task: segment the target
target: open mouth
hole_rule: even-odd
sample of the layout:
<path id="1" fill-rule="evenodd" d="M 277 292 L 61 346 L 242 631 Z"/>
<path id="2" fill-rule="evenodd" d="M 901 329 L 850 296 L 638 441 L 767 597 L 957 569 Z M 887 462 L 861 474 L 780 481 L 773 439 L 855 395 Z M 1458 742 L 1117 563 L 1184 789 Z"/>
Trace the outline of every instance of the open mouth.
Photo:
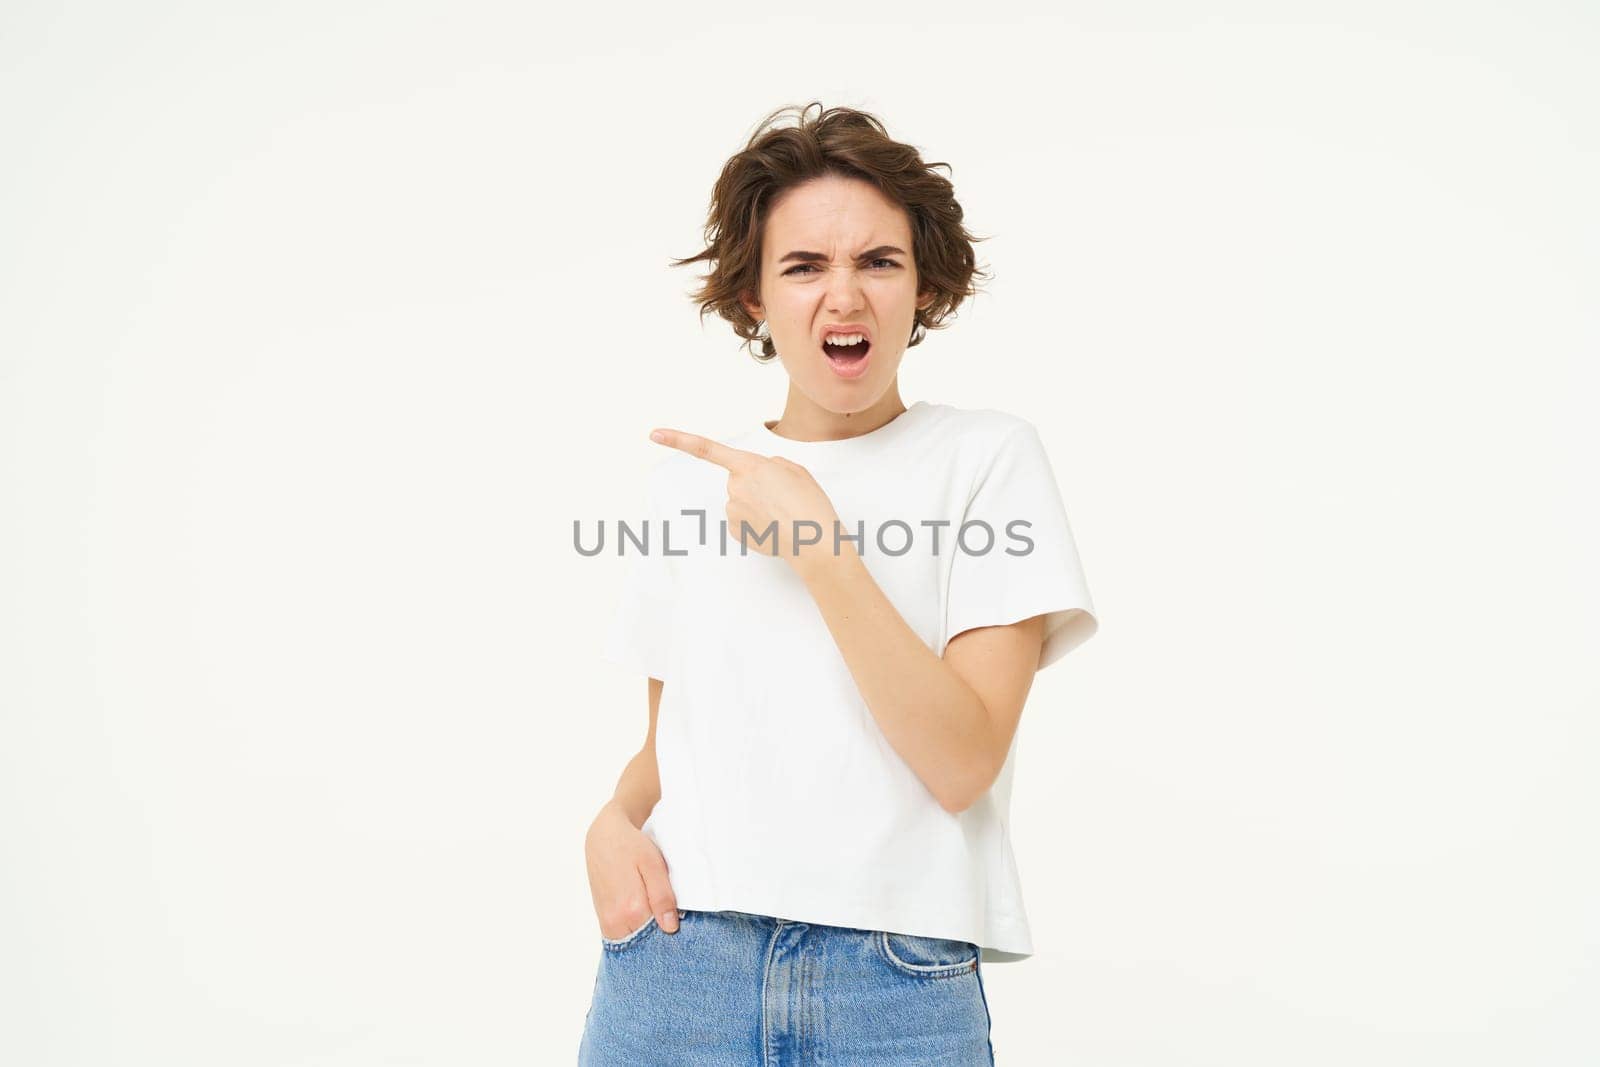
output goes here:
<path id="1" fill-rule="evenodd" d="M 830 358 L 845 361 L 853 361 L 865 356 L 870 346 L 870 341 L 864 340 L 850 345 L 837 344 L 831 341 L 824 341 L 822 346 L 824 351 Z"/>
<path id="2" fill-rule="evenodd" d="M 821 346 L 830 367 L 837 376 L 844 378 L 856 378 L 865 373 L 870 342 L 864 339 L 853 344 L 837 344 L 831 341 L 824 341 Z"/>

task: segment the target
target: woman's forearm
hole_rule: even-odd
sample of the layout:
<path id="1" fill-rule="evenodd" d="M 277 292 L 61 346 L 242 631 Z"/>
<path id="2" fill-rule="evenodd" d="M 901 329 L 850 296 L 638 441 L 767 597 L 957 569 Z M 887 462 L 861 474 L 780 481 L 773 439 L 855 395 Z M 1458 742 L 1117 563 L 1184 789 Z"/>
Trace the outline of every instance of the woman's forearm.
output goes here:
<path id="1" fill-rule="evenodd" d="M 991 717 L 978 694 L 912 630 L 873 578 L 854 549 L 848 546 L 838 554 L 817 556 L 801 573 L 870 711 L 890 744 L 947 810 L 960 811 L 989 786 L 998 768 Z"/>
<path id="2" fill-rule="evenodd" d="M 608 804 L 619 809 L 635 827 L 641 828 L 661 796 L 658 771 L 653 743 L 647 743 L 628 762 L 619 778 L 614 795 Z"/>

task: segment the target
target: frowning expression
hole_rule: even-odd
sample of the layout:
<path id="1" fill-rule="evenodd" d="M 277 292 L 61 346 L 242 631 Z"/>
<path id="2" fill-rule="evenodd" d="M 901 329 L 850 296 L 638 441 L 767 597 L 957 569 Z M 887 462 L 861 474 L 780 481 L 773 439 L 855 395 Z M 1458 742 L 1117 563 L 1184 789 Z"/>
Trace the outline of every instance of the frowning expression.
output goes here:
<path id="1" fill-rule="evenodd" d="M 820 406 L 836 412 L 854 412 L 868 407 L 893 384 L 919 309 L 932 301 L 932 293 L 919 296 L 909 217 L 904 210 L 864 180 L 829 175 L 790 189 L 770 208 L 763 237 L 759 301 L 744 302 L 751 315 L 766 319 L 777 352 L 793 384 Z"/>

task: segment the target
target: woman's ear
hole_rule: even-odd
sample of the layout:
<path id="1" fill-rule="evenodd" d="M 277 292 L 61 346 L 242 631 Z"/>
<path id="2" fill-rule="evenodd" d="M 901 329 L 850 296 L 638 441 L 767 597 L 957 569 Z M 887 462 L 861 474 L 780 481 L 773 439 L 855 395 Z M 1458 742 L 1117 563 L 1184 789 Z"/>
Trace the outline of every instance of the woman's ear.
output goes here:
<path id="1" fill-rule="evenodd" d="M 936 296 L 936 292 L 930 290 L 920 295 L 916 305 L 919 310 L 926 310 L 933 302 Z"/>
<path id="2" fill-rule="evenodd" d="M 765 314 L 759 301 L 750 294 L 746 293 L 739 298 L 740 304 L 753 319 L 760 321 L 765 318 Z"/>

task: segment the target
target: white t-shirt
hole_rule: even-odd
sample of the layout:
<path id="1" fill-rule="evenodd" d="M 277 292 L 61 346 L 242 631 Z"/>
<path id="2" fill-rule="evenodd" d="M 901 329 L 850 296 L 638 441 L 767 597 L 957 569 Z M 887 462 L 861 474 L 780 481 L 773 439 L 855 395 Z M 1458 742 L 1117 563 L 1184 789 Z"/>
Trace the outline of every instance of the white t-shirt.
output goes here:
<path id="1" fill-rule="evenodd" d="M 1015 742 L 997 779 L 982 798 L 957 815 L 946 811 L 879 729 L 805 584 L 768 539 L 741 552 L 737 530 L 727 529 L 725 469 L 673 450 L 649 472 L 647 512 L 626 523 L 632 536 L 617 550 L 630 557 L 622 597 L 605 644 L 606 659 L 664 682 L 655 738 L 661 797 L 643 828 L 662 850 L 679 907 L 700 910 L 732 909 L 794 920 L 975 942 L 984 962 L 1011 962 L 1034 954 L 1008 827 Z M 1041 669 L 1095 633 L 1097 623 L 1053 471 L 1034 425 L 1009 413 L 918 401 L 881 428 L 846 440 L 801 442 L 778 436 L 763 425 L 720 441 L 739 449 L 787 458 L 806 467 L 826 492 L 864 565 L 911 628 L 939 655 L 964 630 L 1048 615 Z M 829 552 L 835 531 L 819 531 Z"/>

